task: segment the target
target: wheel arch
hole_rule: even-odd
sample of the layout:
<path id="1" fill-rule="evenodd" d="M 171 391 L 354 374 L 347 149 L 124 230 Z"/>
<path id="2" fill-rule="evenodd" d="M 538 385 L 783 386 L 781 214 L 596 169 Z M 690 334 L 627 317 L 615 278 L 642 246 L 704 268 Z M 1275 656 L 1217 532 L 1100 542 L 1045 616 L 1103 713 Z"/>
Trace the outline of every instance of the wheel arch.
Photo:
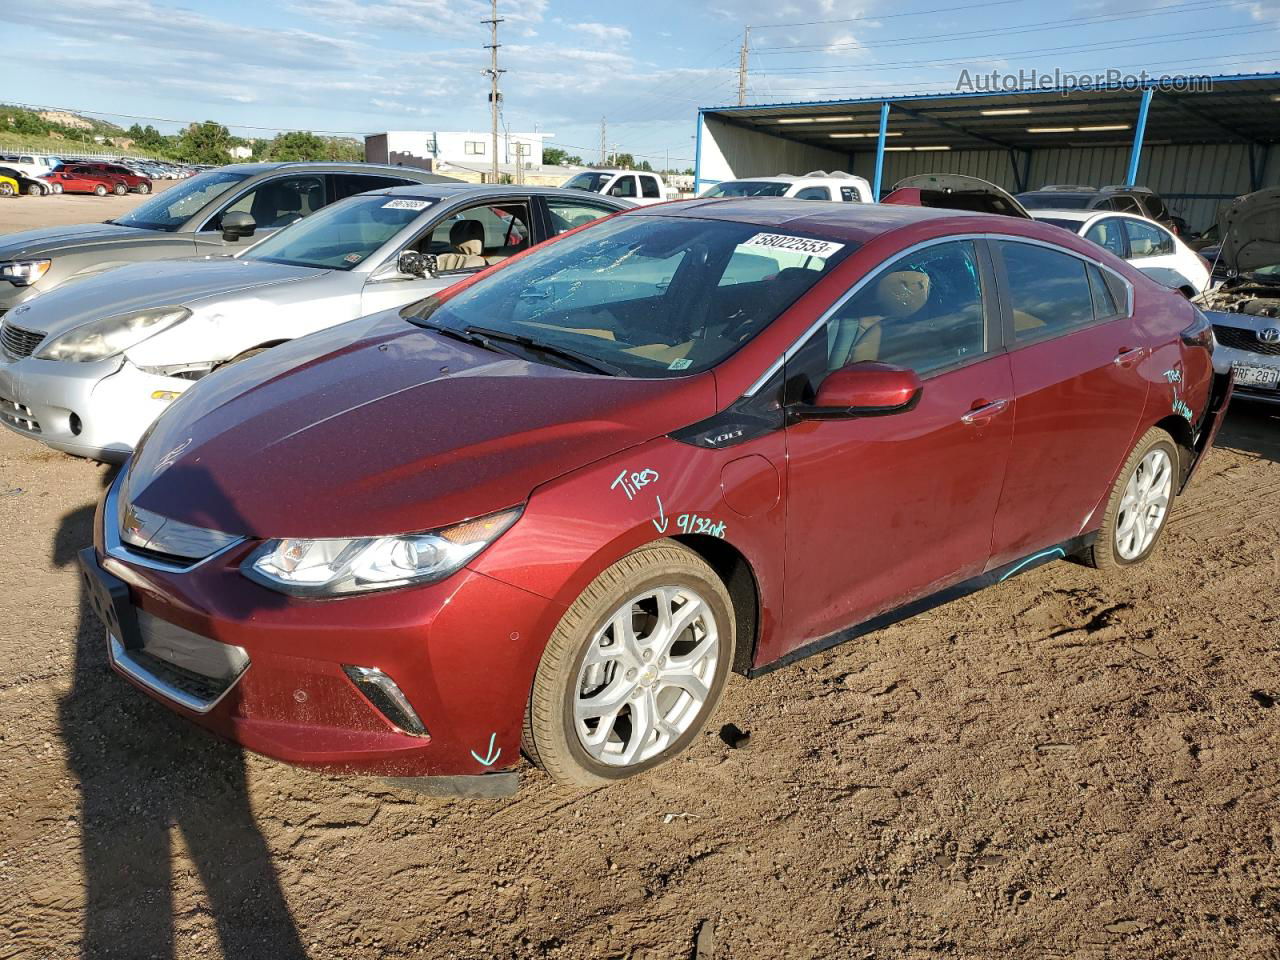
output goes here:
<path id="1" fill-rule="evenodd" d="M 759 637 L 760 612 L 760 591 L 755 572 L 745 554 L 727 540 L 709 535 L 677 535 L 669 538 L 694 552 L 706 562 L 720 578 L 728 591 L 733 607 L 735 622 L 736 645 L 733 671 L 746 675 L 752 666 Z"/>
<path id="2" fill-rule="evenodd" d="M 1194 434 L 1191 425 L 1184 417 L 1171 414 L 1151 425 L 1153 427 L 1162 429 L 1172 437 L 1179 450 L 1179 456 L 1178 475 L 1180 488 L 1195 459 Z"/>

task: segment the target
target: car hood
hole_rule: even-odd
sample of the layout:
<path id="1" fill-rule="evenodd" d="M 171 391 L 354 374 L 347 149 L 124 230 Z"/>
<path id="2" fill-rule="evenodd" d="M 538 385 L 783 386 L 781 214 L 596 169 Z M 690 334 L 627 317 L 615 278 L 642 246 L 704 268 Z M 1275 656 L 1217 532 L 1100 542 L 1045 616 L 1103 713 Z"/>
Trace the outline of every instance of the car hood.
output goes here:
<path id="1" fill-rule="evenodd" d="M 211 258 L 153 261 L 125 265 L 65 282 L 16 308 L 9 315 L 14 323 L 26 328 L 56 335 L 90 321 L 158 306 L 191 305 L 213 296 L 232 294 L 269 285 L 293 282 L 323 274 L 328 271 L 251 260 L 211 257 Z"/>
<path id="2" fill-rule="evenodd" d="M 1235 199 L 1219 217 L 1219 234 L 1222 238 L 1218 262 L 1229 270 L 1239 273 L 1248 273 L 1264 267 L 1280 264 L 1280 188 L 1269 188 Z"/>
<path id="3" fill-rule="evenodd" d="M 126 240 L 161 237 L 173 239 L 174 235 L 163 231 L 146 230 L 105 223 L 87 223 L 75 225 L 42 228 L 7 234 L 0 238 L 0 260 L 52 256 L 71 248 L 77 248 L 99 244 L 113 244 Z"/>
<path id="4" fill-rule="evenodd" d="M 524 502 L 536 487 L 572 470 L 710 415 L 715 409 L 714 379 L 711 374 L 670 380 L 645 380 L 583 374 L 473 347 L 413 325 L 391 311 L 348 323 L 282 346 L 205 378 L 184 394 L 156 424 L 133 458 L 124 496 L 144 509 L 196 526 L 256 537 L 328 537 L 384 535 L 428 530 Z"/>

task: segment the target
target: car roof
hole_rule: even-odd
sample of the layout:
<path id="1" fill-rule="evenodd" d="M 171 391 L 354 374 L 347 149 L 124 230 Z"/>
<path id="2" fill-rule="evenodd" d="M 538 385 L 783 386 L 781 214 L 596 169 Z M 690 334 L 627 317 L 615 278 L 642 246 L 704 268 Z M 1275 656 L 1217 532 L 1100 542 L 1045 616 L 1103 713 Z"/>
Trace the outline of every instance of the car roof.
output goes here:
<path id="1" fill-rule="evenodd" d="M 734 198 L 700 198 L 641 207 L 625 212 L 625 216 L 664 216 L 727 220 L 770 228 L 815 233 L 830 238 L 863 243 L 896 229 L 922 223 L 977 218 L 997 228 L 1027 221 L 994 214 L 894 204 L 854 204 L 837 202 L 765 197 Z M 1009 229 L 1008 233 L 1017 234 L 1017 229 Z"/>
<path id="2" fill-rule="evenodd" d="M 292 169 L 304 172 L 365 173 L 375 172 L 417 179 L 427 182 L 456 183 L 457 179 L 433 173 L 413 167 L 409 167 L 359 162 L 285 161 L 281 162 L 259 162 L 226 164 L 208 169 L 232 169 L 244 172 L 251 176 L 263 173 Z"/>
<path id="3" fill-rule="evenodd" d="M 508 197 L 514 195 L 532 195 L 558 197 L 579 201 L 591 202 L 601 196 L 576 189 L 527 185 L 505 185 L 477 184 L 461 182 L 435 183 L 405 185 L 366 191 L 371 194 L 423 198 L 450 199 L 461 196 L 476 197 Z"/>

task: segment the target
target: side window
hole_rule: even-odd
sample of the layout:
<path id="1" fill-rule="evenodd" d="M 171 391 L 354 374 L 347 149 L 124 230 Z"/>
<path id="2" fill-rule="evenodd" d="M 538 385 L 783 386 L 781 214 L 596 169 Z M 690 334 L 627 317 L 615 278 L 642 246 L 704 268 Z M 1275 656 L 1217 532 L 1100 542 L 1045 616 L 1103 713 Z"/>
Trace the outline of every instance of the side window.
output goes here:
<path id="1" fill-rule="evenodd" d="M 608 195 L 623 198 L 635 198 L 637 194 L 635 180 L 634 176 L 620 176 L 608 190 Z"/>
<path id="2" fill-rule="evenodd" d="M 1154 219 L 1162 219 L 1167 215 L 1167 211 L 1160 197 L 1154 194 L 1150 194 L 1143 197 L 1144 205 L 1146 206 L 1148 215 Z"/>
<path id="3" fill-rule="evenodd" d="M 1085 233 L 1085 238 L 1110 251 L 1122 259 L 1126 257 L 1126 248 L 1123 233 L 1123 220 L 1112 217 L 1098 221 Z"/>
<path id="4" fill-rule="evenodd" d="M 904 366 L 923 376 L 986 353 L 986 326 L 979 261 L 972 241 L 953 241 L 930 246 L 897 260 L 880 272 L 832 316 L 825 331 L 828 372 L 856 362 L 877 361 Z"/>
<path id="5" fill-rule="evenodd" d="M 640 181 L 644 198 L 659 199 L 662 195 L 656 178 L 649 176 L 640 176 Z"/>
<path id="6" fill-rule="evenodd" d="M 830 200 L 831 197 L 827 187 L 805 187 L 794 195 L 794 199 L 807 200 Z"/>
<path id="7" fill-rule="evenodd" d="M 857 187 L 844 186 L 840 188 L 842 202 L 862 202 L 862 198 Z"/>
<path id="8" fill-rule="evenodd" d="M 1136 259 L 1140 258 L 1172 254 L 1174 250 L 1172 236 L 1164 230 L 1152 223 L 1135 220 L 1125 220 L 1124 223 L 1132 258 Z"/>
<path id="9" fill-rule="evenodd" d="M 1136 201 L 1132 197 L 1126 196 L 1118 196 L 1113 198 L 1114 209 L 1118 211 L 1144 216 L 1144 212 Z"/>
<path id="10" fill-rule="evenodd" d="M 1006 269 L 1016 341 L 1028 341 L 1064 333 L 1092 322 L 1094 317 L 1093 299 L 1083 260 L 1069 254 L 1030 244 L 1010 241 L 998 241 Z"/>
<path id="11" fill-rule="evenodd" d="M 419 251 L 438 255 L 438 267 L 443 271 L 477 269 L 493 264 L 526 248 L 530 243 L 530 218 L 528 206 L 525 202 L 474 206 L 458 212 L 437 223 L 417 244 Z"/>
<path id="12" fill-rule="evenodd" d="M 360 174 L 334 174 L 331 179 L 332 187 L 332 198 L 330 202 L 335 202 L 360 193 L 374 190 L 406 185 L 415 182 L 403 178 L 388 176 L 375 176 Z"/>
<path id="13" fill-rule="evenodd" d="M 1101 320 L 1109 319 L 1124 315 L 1125 310 L 1122 305 L 1123 301 L 1118 301 L 1112 289 L 1108 286 L 1100 268 L 1092 264 L 1088 264 L 1086 269 L 1093 299 L 1095 318 Z"/>
<path id="14" fill-rule="evenodd" d="M 278 178 L 262 182 L 237 199 L 212 219 L 205 230 L 220 230 L 221 216 L 228 212 L 247 212 L 253 217 L 258 228 L 276 228 L 285 226 L 302 219 L 326 205 L 323 179 L 318 174 Z"/>
<path id="15" fill-rule="evenodd" d="M 546 201 L 551 227 L 551 235 L 556 235 L 586 224 L 612 213 L 611 209 L 581 202 L 549 197 Z"/>

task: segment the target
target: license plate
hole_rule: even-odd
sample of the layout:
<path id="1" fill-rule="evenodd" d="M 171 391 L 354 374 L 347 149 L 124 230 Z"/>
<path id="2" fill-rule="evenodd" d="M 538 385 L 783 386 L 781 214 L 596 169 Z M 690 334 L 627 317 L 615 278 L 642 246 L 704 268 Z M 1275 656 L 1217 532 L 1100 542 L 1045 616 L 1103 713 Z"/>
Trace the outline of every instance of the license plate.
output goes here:
<path id="1" fill-rule="evenodd" d="M 1237 363 L 1233 364 L 1237 384 L 1243 386 L 1274 388 L 1280 383 L 1280 368 Z"/>

